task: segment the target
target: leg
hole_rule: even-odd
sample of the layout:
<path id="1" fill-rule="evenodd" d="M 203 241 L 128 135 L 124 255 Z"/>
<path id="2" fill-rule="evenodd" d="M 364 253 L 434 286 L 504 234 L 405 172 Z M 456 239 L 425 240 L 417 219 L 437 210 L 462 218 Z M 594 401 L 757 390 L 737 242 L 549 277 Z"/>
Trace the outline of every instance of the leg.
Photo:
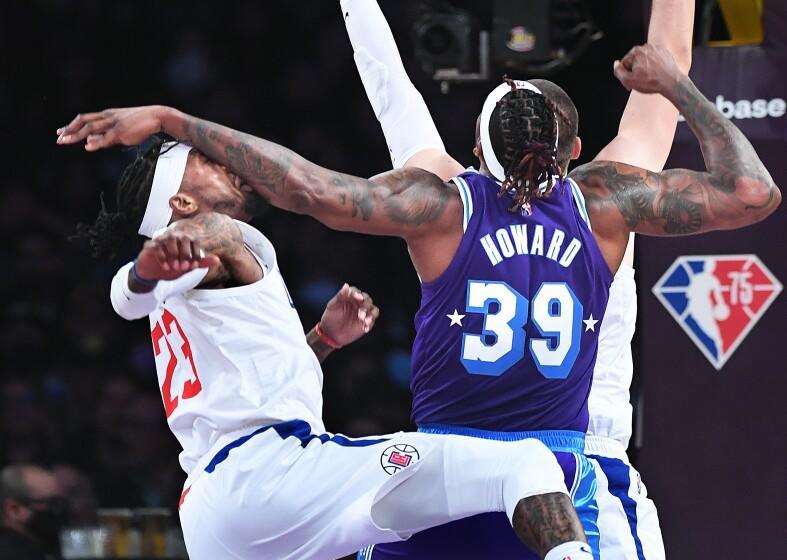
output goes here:
<path id="1" fill-rule="evenodd" d="M 520 500 L 515 509 L 512 522 L 515 531 L 521 540 L 542 556 L 560 544 L 573 541 L 587 542 L 582 526 L 568 495 L 563 493 L 547 493 Z"/>
<path id="2" fill-rule="evenodd" d="M 534 440 L 503 442 L 456 436 L 434 436 L 447 439 L 433 460 L 422 465 L 421 471 L 375 502 L 372 509 L 373 520 L 381 527 L 388 527 L 405 536 L 429 527 L 482 512 L 505 511 L 518 537 L 541 557 L 557 546 L 566 543 L 574 543 L 575 558 L 582 558 L 580 552 L 589 552 L 589 548 L 577 546 L 586 541 L 582 527 L 566 490 L 562 471 L 553 454 L 542 444 Z M 401 516 L 402 510 L 411 512 L 404 520 Z M 443 486 L 434 483 L 442 478 Z"/>
<path id="3" fill-rule="evenodd" d="M 460 436 L 402 433 L 382 438 L 354 440 L 341 436 L 310 434 L 304 422 L 301 430 L 281 432 L 271 429 L 247 439 L 232 447 L 215 469 L 199 474 L 181 508 L 182 523 L 193 559 L 211 558 L 205 551 L 225 549 L 228 557 L 302 559 L 340 557 L 373 542 L 390 542 L 406 538 L 418 531 L 483 512 L 505 512 L 510 523 L 521 501 L 522 508 L 516 519 L 517 533 L 527 539 L 547 523 L 531 498 L 543 494 L 567 494 L 562 472 L 553 454 L 538 441 L 498 442 Z M 556 519 L 570 519 L 571 511 Z"/>
<path id="4" fill-rule="evenodd" d="M 419 532 L 406 541 L 377 544 L 363 549 L 358 560 L 425 560 L 435 558 L 459 558 L 474 559 L 497 558 L 515 558 L 519 560 L 536 560 L 542 558 L 543 552 L 538 553 L 521 541 L 511 529 L 511 521 L 505 513 L 488 513 L 469 517 Z M 570 489 L 575 508 L 580 518 L 591 549 L 598 559 L 599 542 L 597 521 L 599 512 L 594 497 L 596 485 L 595 471 L 586 459 L 578 454 L 566 452 L 554 452 L 555 456 L 563 472 L 565 487 Z M 577 554 L 570 550 L 566 556 L 589 558 L 588 553 Z"/>

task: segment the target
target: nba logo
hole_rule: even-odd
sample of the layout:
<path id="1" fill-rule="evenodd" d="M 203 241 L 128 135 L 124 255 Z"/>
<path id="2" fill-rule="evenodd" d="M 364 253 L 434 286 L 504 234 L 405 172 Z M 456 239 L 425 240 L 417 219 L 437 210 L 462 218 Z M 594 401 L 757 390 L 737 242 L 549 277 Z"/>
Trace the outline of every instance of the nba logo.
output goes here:
<path id="1" fill-rule="evenodd" d="M 782 290 L 782 286 L 756 255 L 712 255 L 708 256 L 679 256 L 652 289 L 654 294 L 716 369 L 720 370 Z"/>

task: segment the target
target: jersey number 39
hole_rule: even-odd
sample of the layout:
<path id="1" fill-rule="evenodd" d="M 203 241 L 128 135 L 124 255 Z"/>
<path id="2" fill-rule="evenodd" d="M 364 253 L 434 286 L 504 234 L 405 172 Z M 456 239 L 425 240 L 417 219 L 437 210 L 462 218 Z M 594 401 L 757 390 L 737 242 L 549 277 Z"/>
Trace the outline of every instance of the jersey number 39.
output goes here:
<path id="1" fill-rule="evenodd" d="M 563 282 L 543 282 L 531 301 L 504 282 L 468 281 L 468 283 L 466 309 L 469 313 L 479 313 L 484 315 L 483 329 L 481 334 L 464 333 L 463 337 L 461 361 L 466 370 L 471 374 L 499 376 L 524 357 L 527 344 L 538 371 L 547 379 L 565 379 L 571 370 L 579 352 L 580 346 L 583 306 L 569 286 Z M 544 338 L 531 337 L 528 345 L 524 328 L 529 318 Z"/>

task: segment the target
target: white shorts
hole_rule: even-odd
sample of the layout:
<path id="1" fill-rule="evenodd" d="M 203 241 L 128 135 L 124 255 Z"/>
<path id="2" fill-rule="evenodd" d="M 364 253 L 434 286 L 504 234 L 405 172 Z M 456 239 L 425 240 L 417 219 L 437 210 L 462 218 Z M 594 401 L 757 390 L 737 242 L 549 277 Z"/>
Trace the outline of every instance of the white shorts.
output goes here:
<path id="1" fill-rule="evenodd" d="M 585 441 L 585 454 L 595 467 L 597 480 L 596 501 L 599 509 L 598 524 L 600 539 L 601 560 L 664 560 L 665 552 L 655 504 L 647 496 L 647 490 L 635 468 L 630 464 L 623 445 L 614 439 L 588 435 Z"/>
<path id="2" fill-rule="evenodd" d="M 242 437 L 205 458 L 189 477 L 181 500 L 180 517 L 190 560 L 247 559 L 334 559 L 351 553 L 372 542 L 390 542 L 406 539 L 415 532 L 456 519 L 491 511 L 506 511 L 510 518 L 518 499 L 549 492 L 567 493 L 560 468 L 552 453 L 539 441 L 499 442 L 459 436 L 416 433 L 401 433 L 375 438 L 350 439 L 340 435 L 312 434 L 308 423 L 296 420 L 263 428 Z"/>

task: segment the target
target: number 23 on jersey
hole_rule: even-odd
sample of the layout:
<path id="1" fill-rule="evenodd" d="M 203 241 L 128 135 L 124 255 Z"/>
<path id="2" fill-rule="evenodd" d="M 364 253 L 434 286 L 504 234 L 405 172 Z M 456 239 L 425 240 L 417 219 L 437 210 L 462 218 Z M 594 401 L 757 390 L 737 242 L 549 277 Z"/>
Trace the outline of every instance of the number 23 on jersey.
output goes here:
<path id="1" fill-rule="evenodd" d="M 183 399 L 193 398 L 203 390 L 194 361 L 190 342 L 176 318 L 170 311 L 164 309 L 160 320 L 156 322 L 151 332 L 154 352 L 157 360 L 166 347 L 168 358 L 165 371 L 165 375 L 161 390 L 167 418 L 175 411 L 179 404 L 179 396 Z M 173 393 L 173 380 L 176 369 L 184 360 L 189 364 L 191 373 L 190 378 L 182 385 L 182 391 Z M 175 344 L 170 343 L 171 338 Z"/>
<path id="2" fill-rule="evenodd" d="M 565 379 L 569 374 L 575 362 L 580 349 L 583 306 L 566 282 L 543 282 L 530 301 L 506 282 L 494 281 L 489 282 L 470 280 L 467 287 L 466 311 L 484 315 L 483 329 L 480 334 L 464 333 L 462 342 L 461 363 L 470 374 L 500 376 L 523 358 L 527 347 L 541 376 L 551 379 Z M 526 339 L 525 326 L 529 319 L 542 336 Z"/>

